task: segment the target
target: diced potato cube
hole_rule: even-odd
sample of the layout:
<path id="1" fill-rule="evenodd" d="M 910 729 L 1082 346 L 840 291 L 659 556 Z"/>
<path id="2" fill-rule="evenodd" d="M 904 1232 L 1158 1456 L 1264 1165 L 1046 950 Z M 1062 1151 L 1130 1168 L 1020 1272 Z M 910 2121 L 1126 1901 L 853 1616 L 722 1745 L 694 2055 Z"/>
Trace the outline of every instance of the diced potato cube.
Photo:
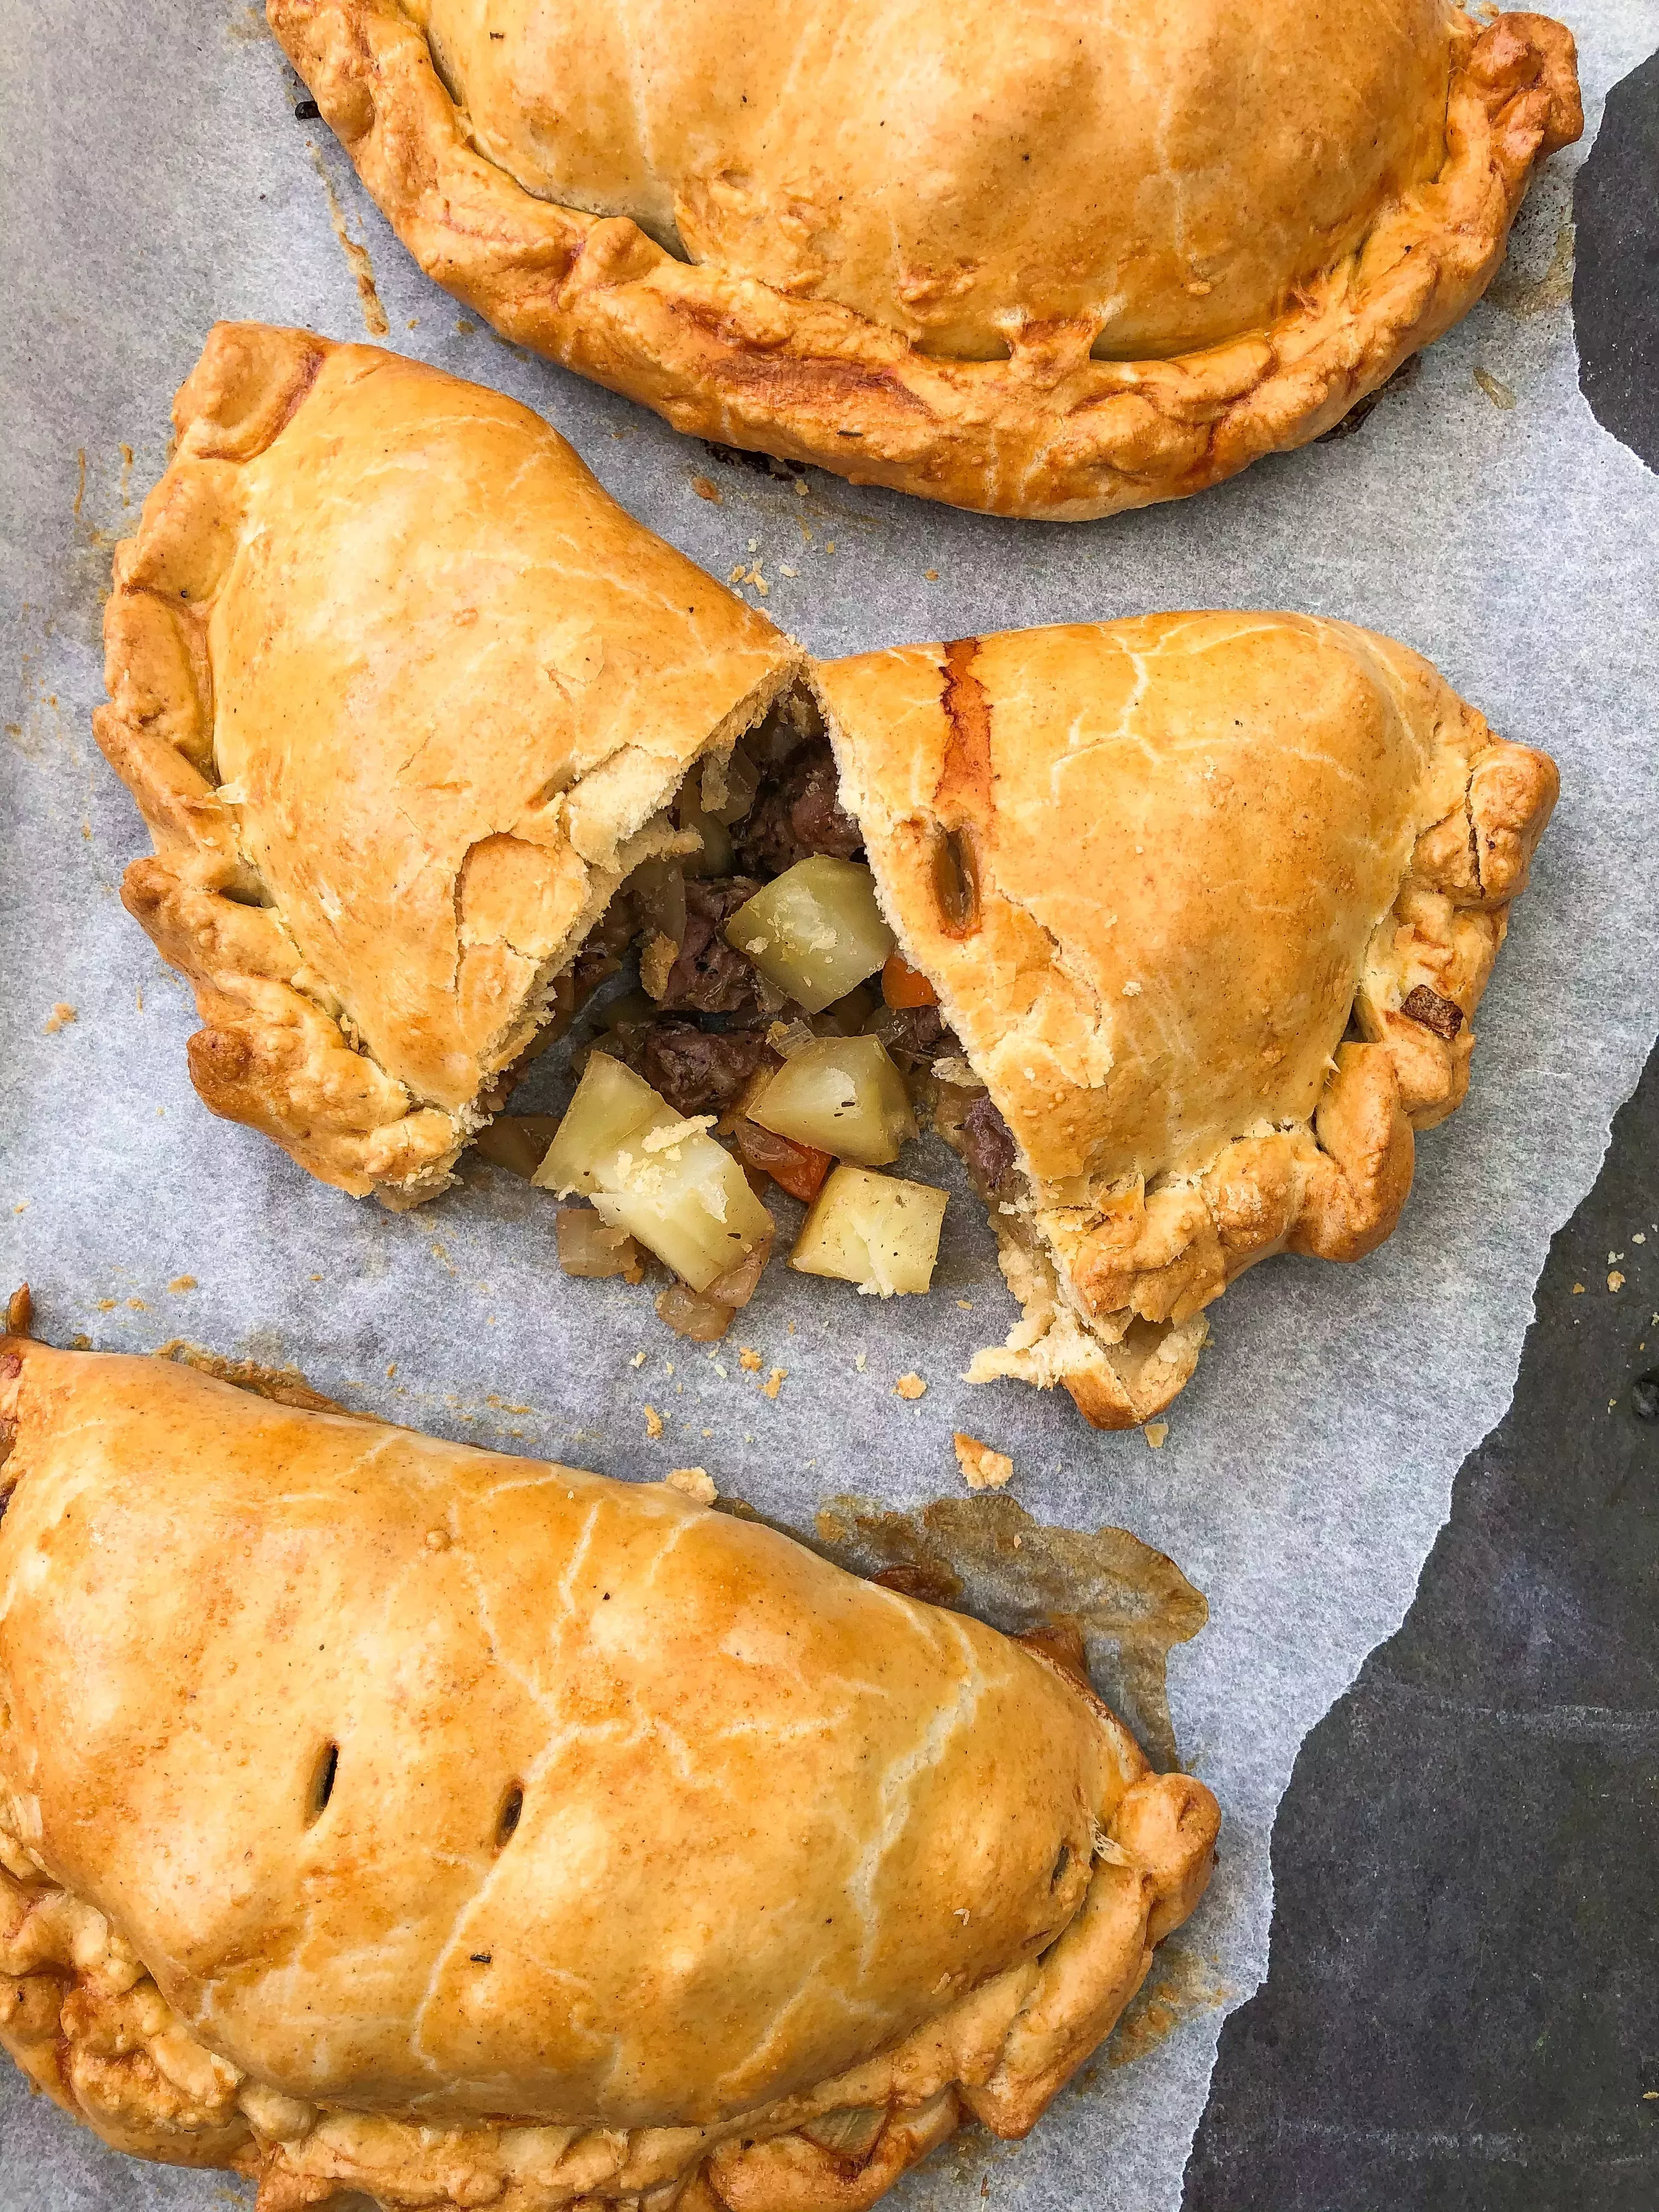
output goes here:
<path id="1" fill-rule="evenodd" d="M 669 1126 L 678 1118 L 653 1089 L 612 1054 L 596 1052 L 591 1054 L 574 1097 L 532 1180 L 538 1186 L 566 1195 L 574 1190 L 590 1196 L 600 1187 L 602 1165 L 653 1127 Z"/>
<path id="2" fill-rule="evenodd" d="M 880 915 L 870 870 L 859 863 L 813 854 L 763 886 L 732 915 L 725 930 L 727 941 L 747 956 L 763 976 L 811 1013 L 828 1007 L 884 965 L 896 940 Z"/>
<path id="3" fill-rule="evenodd" d="M 644 1080 L 609 1055 L 595 1053 L 535 1181 L 543 1188 L 584 1193 L 605 1224 L 630 1234 L 698 1291 L 737 1266 L 757 1244 L 774 1233 L 772 1217 L 752 1191 L 738 1161 L 710 1136 L 702 1120 L 683 1120 Z"/>
<path id="4" fill-rule="evenodd" d="M 811 1208 L 788 1261 L 796 1270 L 858 1283 L 861 1290 L 887 1296 L 898 1292 L 921 1292 L 930 1289 L 947 1194 L 933 1188 L 844 1164 L 835 1169 Z"/>
<path id="5" fill-rule="evenodd" d="M 821 1038 L 791 1055 L 746 1109 L 751 1121 L 794 1141 L 869 1166 L 896 1160 L 903 1143 L 917 1133 L 905 1081 L 876 1036 L 854 1036 Z"/>
<path id="6" fill-rule="evenodd" d="M 607 1176 L 607 1187 L 593 1191 L 593 1205 L 604 1218 L 646 1245 L 694 1290 L 701 1291 L 733 1267 L 774 1226 L 771 1216 L 750 1188 L 738 1161 L 695 1122 L 672 1123 L 668 1128 L 648 1131 L 639 1151 L 623 1153 Z M 655 1139 L 667 1140 L 653 1150 Z"/>

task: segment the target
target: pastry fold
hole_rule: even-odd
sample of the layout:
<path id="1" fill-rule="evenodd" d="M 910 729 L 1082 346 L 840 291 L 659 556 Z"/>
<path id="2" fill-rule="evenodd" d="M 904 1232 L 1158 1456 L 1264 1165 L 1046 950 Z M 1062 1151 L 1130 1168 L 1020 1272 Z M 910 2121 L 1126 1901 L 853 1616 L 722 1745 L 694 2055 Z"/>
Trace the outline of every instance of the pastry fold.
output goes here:
<path id="1" fill-rule="evenodd" d="M 556 1010 L 555 983 L 629 868 L 674 841 L 661 813 L 692 760 L 757 721 L 799 663 L 782 635 L 623 513 L 556 432 L 516 403 L 394 355 L 255 325 L 218 325 L 173 406 L 178 448 L 132 538 L 118 548 L 106 623 L 107 703 L 94 719 L 99 744 L 135 794 L 157 849 L 128 872 L 123 896 L 167 959 L 195 984 L 204 1028 L 190 1046 L 195 1086 L 213 1109 L 263 1129 L 323 1181 L 405 1203 L 441 1188 L 499 1080 Z"/>
<path id="2" fill-rule="evenodd" d="M 770 11 L 666 0 L 620 12 L 598 0 L 267 0 L 270 24 L 371 193 L 421 267 L 510 337 L 655 409 L 678 428 L 970 508 L 1064 520 L 1097 516 L 1191 493 L 1322 433 L 1463 313 L 1491 280 L 1535 163 L 1583 130 L 1572 39 L 1547 16 L 1516 12 L 1484 27 L 1443 0 L 1366 1 L 1186 0 L 1180 8 L 1063 0 L 1036 15 L 991 0 L 794 0 Z"/>
<path id="3" fill-rule="evenodd" d="M 1352 625 L 1293 614 L 1206 612 L 1019 632 L 866 654 L 816 670 L 847 806 L 857 816 L 884 905 L 910 961 L 921 969 L 1018 1148 L 1019 1170 L 992 1205 L 1006 1279 L 1026 1312 L 1006 1348 L 979 1354 L 971 1374 L 1064 1383 L 1092 1423 L 1122 1428 L 1163 1409 L 1190 1376 L 1207 1331 L 1203 1311 L 1244 1267 L 1282 1249 L 1352 1261 L 1389 1235 L 1413 1180 L 1413 1135 L 1451 1114 L 1468 1090 L 1474 1015 L 1559 786 L 1547 755 L 1502 739 L 1414 653 Z"/>
<path id="4" fill-rule="evenodd" d="M 1105 2033 L 1207 1879 L 1218 1816 L 1201 1783 L 1157 1773 L 1080 1677 L 974 1621 L 848 1576 L 771 1530 L 652 1486 L 468 1449 L 343 1413 L 296 1410 L 161 1359 L 62 1352 L 17 1337 L 0 1340 L 0 2039 L 36 2082 L 120 2148 L 258 2175 L 266 2212 L 363 2190 L 387 2207 L 493 2204 L 520 2212 L 615 2200 L 744 2212 L 864 2206 L 969 2113 L 1018 2136 Z"/>

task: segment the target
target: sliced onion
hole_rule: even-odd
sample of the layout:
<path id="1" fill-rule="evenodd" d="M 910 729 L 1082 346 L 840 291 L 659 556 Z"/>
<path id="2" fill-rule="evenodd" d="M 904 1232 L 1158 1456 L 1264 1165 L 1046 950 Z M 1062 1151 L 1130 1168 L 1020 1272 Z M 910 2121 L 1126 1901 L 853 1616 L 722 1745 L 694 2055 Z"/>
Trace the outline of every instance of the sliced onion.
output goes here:
<path id="1" fill-rule="evenodd" d="M 529 1181 L 533 1178 L 559 1126 L 557 1117 L 545 1115 L 500 1115 L 477 1133 L 473 1145 L 479 1154 L 515 1175 Z"/>
<path id="2" fill-rule="evenodd" d="M 657 1296 L 654 1305 L 659 1316 L 675 1334 L 696 1342 L 714 1342 L 725 1336 L 735 1315 L 732 1306 L 690 1290 L 683 1281 L 676 1280 Z"/>
<path id="3" fill-rule="evenodd" d="M 796 1199 L 806 1203 L 815 1197 L 831 1166 L 831 1155 L 777 1133 L 744 1116 L 733 1127 L 738 1152 L 746 1167 L 767 1176 Z"/>
<path id="4" fill-rule="evenodd" d="M 563 1273 L 574 1278 L 605 1279 L 620 1276 L 635 1284 L 642 1279 L 643 1265 L 635 1241 L 624 1232 L 605 1223 L 597 1212 L 586 1207 L 562 1206 L 556 1218 L 559 1264 Z"/>

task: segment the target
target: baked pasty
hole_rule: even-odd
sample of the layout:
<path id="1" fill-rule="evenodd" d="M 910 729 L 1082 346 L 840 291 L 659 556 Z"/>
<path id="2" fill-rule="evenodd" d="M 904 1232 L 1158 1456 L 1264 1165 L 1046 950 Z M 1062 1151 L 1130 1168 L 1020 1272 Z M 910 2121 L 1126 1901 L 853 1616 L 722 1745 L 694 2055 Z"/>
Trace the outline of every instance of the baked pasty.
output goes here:
<path id="1" fill-rule="evenodd" d="M 1572 39 L 1546 16 L 1511 14 L 1485 28 L 1445 1 L 1182 0 L 1061 0 L 1037 14 L 994 0 L 792 0 L 761 11 L 722 0 L 669 0 L 623 10 L 593 0 L 267 0 L 271 26 L 377 202 L 422 268 L 509 337 L 657 410 L 678 428 L 971 508 L 1066 520 L 1189 494 L 1322 432 L 1463 313 L 1492 278 L 1534 163 L 1583 129 Z"/>
<path id="2" fill-rule="evenodd" d="M 1202 1783 L 1151 1771 L 1130 1735 L 1064 1662 L 955 1614 L 853 1578 L 775 1533 L 651 1486 L 483 1452 L 343 1414 L 296 1411 L 160 1359 L 59 1352 L 15 1337 L 0 1341 L 6 1509 L 0 1543 L 0 2039 L 35 2081 L 118 2148 L 258 2176 L 261 2212 L 287 2212 L 360 2190 L 389 2208 L 494 2205 L 510 2212 L 615 2203 L 702 2212 L 857 2212 L 971 2113 L 1002 2136 L 1022 2136 L 1111 2025 L 1207 1881 L 1218 1814 Z"/>
<path id="3" fill-rule="evenodd" d="M 943 1117 L 990 1202 L 1006 1279 L 1026 1314 L 1004 1348 L 979 1354 L 969 1375 L 1063 1383 L 1091 1423 L 1122 1428 L 1163 1409 L 1190 1376 L 1206 1333 L 1203 1310 L 1246 1266 L 1279 1249 L 1352 1261 L 1392 1231 L 1413 1180 L 1413 1135 L 1453 1112 L 1467 1090 L 1474 1012 L 1559 786 L 1547 755 L 1499 738 L 1419 656 L 1346 623 L 1282 613 L 1195 613 L 1014 633 L 868 654 L 816 670 L 848 806 L 907 957 L 924 970 L 991 1106 Z"/>
<path id="4" fill-rule="evenodd" d="M 487 1114 L 493 1087 L 557 1010 L 559 980 L 617 885 L 640 860 L 676 841 L 661 812 L 693 758 L 759 719 L 799 662 L 781 634 L 621 511 L 556 433 L 517 404 L 396 356 L 256 325 L 218 325 L 174 405 L 177 453 L 117 559 L 105 625 L 109 702 L 94 720 L 99 744 L 137 798 L 157 850 L 128 871 L 123 897 L 169 960 L 194 981 L 204 1027 L 190 1046 L 192 1080 L 213 1109 L 261 1127 L 325 1182 L 404 1203 L 445 1187 L 452 1161 Z"/>
<path id="5" fill-rule="evenodd" d="M 198 994 L 191 1075 L 212 1109 L 266 1130 L 324 1179 L 402 1206 L 433 1194 L 472 1139 L 552 1189 L 592 1200 L 557 1215 L 567 1272 L 638 1274 L 641 1242 L 676 1275 L 658 1309 L 683 1334 L 717 1338 L 755 1289 L 775 1232 L 757 1182 L 813 1202 L 791 1264 L 886 1293 L 928 1286 L 944 1194 L 879 1173 L 925 1120 L 959 1146 L 988 1206 L 1024 1322 L 971 1371 L 1066 1385 L 1092 1422 L 1127 1426 L 1164 1408 L 1194 1370 L 1209 1304 L 1244 1266 L 1281 1248 L 1351 1260 L 1387 1237 L 1410 1187 L 1413 1139 L 1464 1096 L 1476 1007 L 1558 786 L 1547 756 L 1502 740 L 1414 653 L 1351 626 L 1293 615 L 1201 613 L 1007 634 L 807 665 L 771 627 L 620 514 L 549 431 L 508 402 L 373 351 L 241 325 L 216 332 L 180 399 L 181 450 L 118 559 L 100 743 L 140 798 L 159 850 L 129 871 L 123 897 Z M 565 1121 L 489 1123 L 530 1054 L 635 953 L 642 988 L 612 1002 Z"/>

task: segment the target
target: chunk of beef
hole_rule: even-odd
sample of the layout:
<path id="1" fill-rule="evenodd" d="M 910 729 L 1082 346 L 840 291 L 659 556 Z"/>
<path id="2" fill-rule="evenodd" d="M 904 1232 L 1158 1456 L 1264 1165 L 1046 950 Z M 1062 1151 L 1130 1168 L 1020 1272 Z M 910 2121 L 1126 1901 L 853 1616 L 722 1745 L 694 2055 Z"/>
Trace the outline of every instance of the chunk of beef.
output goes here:
<path id="1" fill-rule="evenodd" d="M 705 1031 L 690 1021 L 670 1019 L 656 1022 L 645 1032 L 640 1073 L 680 1115 L 720 1114 L 734 1101 L 769 1054 L 763 1029 L 738 1027 L 720 1032 Z"/>
<path id="2" fill-rule="evenodd" d="M 740 878 L 690 879 L 685 882 L 686 928 L 659 1003 L 665 1011 L 688 1009 L 708 1013 L 759 1012 L 762 1005 L 757 973 L 745 956 L 726 942 L 723 932 L 727 921 L 760 888 L 755 881 Z"/>
<path id="3" fill-rule="evenodd" d="M 884 1006 L 865 1025 L 866 1033 L 876 1035 L 899 1068 L 907 1073 L 956 1048 L 954 1039 L 948 1036 L 941 1012 L 937 1006 L 896 1008 Z"/>
<path id="4" fill-rule="evenodd" d="M 802 744 L 764 778 L 749 814 L 732 830 L 740 865 L 759 874 L 773 877 L 815 853 L 850 860 L 863 849 L 863 837 L 858 824 L 840 805 L 838 775 L 829 742 L 818 738 Z"/>
<path id="5" fill-rule="evenodd" d="M 982 1197 L 988 1202 L 1003 1195 L 1012 1186 L 1017 1156 L 1016 1142 L 1004 1118 L 988 1094 L 977 1097 L 967 1110 L 961 1125 L 961 1139 L 965 1160 L 970 1177 Z"/>

